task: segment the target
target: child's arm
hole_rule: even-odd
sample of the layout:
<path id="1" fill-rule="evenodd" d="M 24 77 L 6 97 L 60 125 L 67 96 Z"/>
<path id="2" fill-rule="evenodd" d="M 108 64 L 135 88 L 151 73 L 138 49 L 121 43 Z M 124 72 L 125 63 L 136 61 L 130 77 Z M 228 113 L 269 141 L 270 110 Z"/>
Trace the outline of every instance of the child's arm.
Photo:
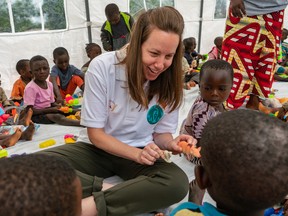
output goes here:
<path id="1" fill-rule="evenodd" d="M 77 75 L 83 79 L 84 81 L 85 73 L 83 72 L 79 69 L 73 65 L 70 65 L 71 70 L 73 70 L 73 75 Z"/>
<path id="2" fill-rule="evenodd" d="M 27 109 L 31 108 L 33 111 L 33 115 L 43 115 L 53 113 L 60 113 L 60 112 L 56 106 L 52 107 L 45 108 L 39 109 L 35 109 L 33 105 L 28 105 L 26 109 Z"/>
<path id="3" fill-rule="evenodd" d="M 58 103 L 62 103 L 63 101 L 63 99 L 60 93 L 59 86 L 58 88 L 57 81 L 57 77 L 51 76 L 50 75 L 50 80 L 53 85 L 53 91 L 56 98 L 56 102 Z"/>

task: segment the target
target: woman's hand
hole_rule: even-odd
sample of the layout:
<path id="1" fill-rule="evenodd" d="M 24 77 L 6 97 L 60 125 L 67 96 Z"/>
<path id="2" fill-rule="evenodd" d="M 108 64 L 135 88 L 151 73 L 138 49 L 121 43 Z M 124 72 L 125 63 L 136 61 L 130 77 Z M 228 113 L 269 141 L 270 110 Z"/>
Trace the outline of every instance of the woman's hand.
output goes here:
<path id="1" fill-rule="evenodd" d="M 243 0 L 231 0 L 230 4 L 230 8 L 233 16 L 236 17 L 241 18 L 246 15 L 246 11 L 245 6 L 243 2 Z"/>
<path id="2" fill-rule="evenodd" d="M 137 162 L 144 165 L 152 165 L 156 162 L 155 161 L 161 157 L 163 158 L 164 156 L 163 150 L 162 150 L 154 143 L 150 143 L 141 150 L 138 157 L 138 161 Z"/>
<path id="3" fill-rule="evenodd" d="M 170 141 L 169 145 L 168 145 L 170 148 L 166 150 L 169 150 L 173 152 L 173 154 L 178 154 L 183 152 L 182 148 L 177 144 L 181 141 L 185 141 L 189 144 L 196 146 L 197 140 L 191 136 L 190 135 L 182 134 L 180 135 L 174 139 Z"/>

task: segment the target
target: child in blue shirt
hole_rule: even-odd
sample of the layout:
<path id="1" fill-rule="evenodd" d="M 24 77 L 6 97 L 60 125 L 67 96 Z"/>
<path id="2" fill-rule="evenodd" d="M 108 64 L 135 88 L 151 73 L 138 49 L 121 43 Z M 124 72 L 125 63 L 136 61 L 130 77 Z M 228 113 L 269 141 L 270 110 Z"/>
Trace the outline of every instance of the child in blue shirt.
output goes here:
<path id="1" fill-rule="evenodd" d="M 84 73 L 79 69 L 74 66 L 69 64 L 69 62 L 70 58 L 67 50 L 63 47 L 57 47 L 53 52 L 53 56 L 55 65 L 52 67 L 50 76 L 50 80 L 53 84 L 53 88 L 57 103 L 62 103 L 64 98 L 68 94 L 73 95 L 77 87 L 79 87 L 83 92 L 84 90 Z"/>

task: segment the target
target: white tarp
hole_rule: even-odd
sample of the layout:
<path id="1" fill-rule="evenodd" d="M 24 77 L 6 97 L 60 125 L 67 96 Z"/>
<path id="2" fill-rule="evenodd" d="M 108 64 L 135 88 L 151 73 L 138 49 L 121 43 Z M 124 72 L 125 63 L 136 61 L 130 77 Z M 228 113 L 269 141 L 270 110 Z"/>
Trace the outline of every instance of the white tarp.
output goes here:
<path id="1" fill-rule="evenodd" d="M 87 30 L 86 13 L 85 4 L 85 0 L 65 0 L 65 8 L 67 20 L 67 30 L 18 33 L 0 33 L 0 70 L 2 86 L 9 98 L 13 83 L 19 76 L 15 68 L 17 61 L 21 59 L 29 59 L 35 55 L 42 55 L 47 58 L 51 68 L 53 65 L 52 53 L 55 47 L 61 46 L 65 47 L 68 51 L 70 55 L 70 63 L 79 68 L 88 60 L 85 51 L 85 44 L 89 42 Z M 204 0 L 203 11 L 200 53 L 206 53 L 211 49 L 215 37 L 223 35 L 225 24 L 225 19 L 214 19 L 214 15 L 216 0 Z M 183 38 L 193 36 L 198 41 L 200 21 L 200 16 L 201 0 L 174 0 L 175 6 L 184 17 L 185 25 L 185 30 Z M 102 46 L 100 40 L 100 30 L 103 23 L 106 19 L 104 9 L 107 4 L 114 2 L 119 6 L 120 10 L 129 12 L 129 0 L 118 1 L 96 0 L 89 0 L 90 16 L 92 32 L 92 41 Z"/>

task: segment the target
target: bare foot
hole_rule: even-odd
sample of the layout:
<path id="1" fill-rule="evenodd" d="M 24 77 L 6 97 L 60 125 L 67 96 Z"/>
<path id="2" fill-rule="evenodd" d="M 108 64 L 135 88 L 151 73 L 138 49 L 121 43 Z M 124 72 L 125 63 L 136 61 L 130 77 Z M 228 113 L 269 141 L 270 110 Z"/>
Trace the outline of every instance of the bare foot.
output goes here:
<path id="1" fill-rule="evenodd" d="M 250 97 L 246 105 L 246 108 L 249 109 L 255 110 L 259 110 L 259 106 L 260 100 L 258 96 L 253 94 L 250 94 Z"/>
<path id="2" fill-rule="evenodd" d="M 23 133 L 22 132 L 21 140 L 25 140 L 27 141 L 32 140 L 32 138 L 34 134 L 35 130 L 35 126 L 33 122 L 32 123 L 31 119 L 29 125 Z"/>
<path id="3" fill-rule="evenodd" d="M 202 201 L 204 196 L 205 190 L 200 189 L 195 179 L 193 180 L 189 183 L 189 192 L 188 201 L 191 202 L 196 203 L 194 204 L 202 205 Z"/>
<path id="4" fill-rule="evenodd" d="M 6 136 L 8 137 L 1 140 L 1 145 L 4 146 L 9 147 L 13 146 L 17 143 L 21 136 L 22 132 L 20 128 L 17 128 L 14 133 L 15 134 L 9 135 Z"/>
<path id="5" fill-rule="evenodd" d="M 19 123 L 20 125 L 29 126 L 30 124 L 33 113 L 33 111 L 30 107 L 27 112 L 26 110 L 21 111 L 19 119 Z"/>

